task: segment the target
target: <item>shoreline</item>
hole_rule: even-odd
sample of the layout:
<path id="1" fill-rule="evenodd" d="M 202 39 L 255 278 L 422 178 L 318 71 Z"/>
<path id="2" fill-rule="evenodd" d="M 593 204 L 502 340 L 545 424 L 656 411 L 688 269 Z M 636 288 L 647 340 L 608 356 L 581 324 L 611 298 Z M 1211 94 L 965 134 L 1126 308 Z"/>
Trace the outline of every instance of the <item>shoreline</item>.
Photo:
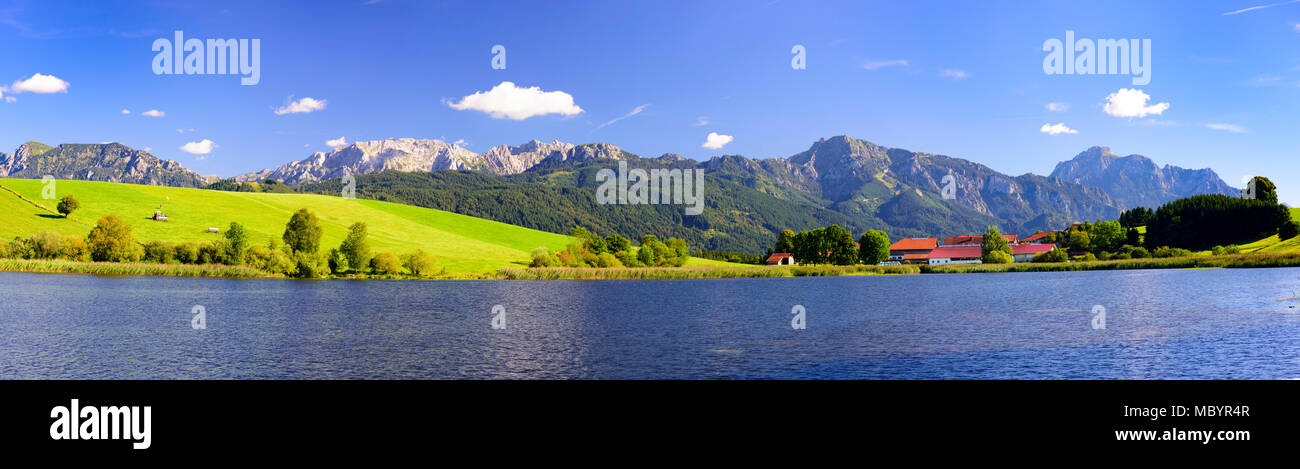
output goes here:
<path id="1" fill-rule="evenodd" d="M 557 267 L 535 268 L 503 267 L 494 272 L 474 273 L 444 273 L 429 277 L 352 275 L 302 280 L 400 280 L 423 281 L 450 280 L 637 280 L 765 278 L 984 273 L 1053 272 L 1117 270 L 1252 268 L 1300 267 L 1300 253 L 1250 253 L 1232 255 L 1134 259 L 1053 263 L 974 264 L 932 266 L 927 265 L 873 266 L 860 265 L 762 266 L 754 265 L 614 268 L 579 268 Z M 71 274 L 115 276 L 145 276 L 246 279 L 291 279 L 285 276 L 271 274 L 248 266 L 134 263 L 81 262 L 58 259 L 50 260 L 0 259 L 0 272 Z"/>

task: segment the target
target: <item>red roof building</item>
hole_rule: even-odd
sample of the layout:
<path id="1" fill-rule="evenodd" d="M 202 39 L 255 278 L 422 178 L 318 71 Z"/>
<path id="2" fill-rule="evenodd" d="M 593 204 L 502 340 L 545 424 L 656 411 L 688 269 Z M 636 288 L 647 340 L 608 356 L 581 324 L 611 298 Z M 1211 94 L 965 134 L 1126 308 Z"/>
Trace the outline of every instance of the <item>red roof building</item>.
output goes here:
<path id="1" fill-rule="evenodd" d="M 927 262 L 931 265 L 940 265 L 954 263 L 979 263 L 982 256 L 982 248 L 978 245 L 971 246 L 942 246 L 932 251 L 927 257 Z"/>
<path id="2" fill-rule="evenodd" d="M 1040 244 L 1045 243 L 1047 236 L 1059 233 L 1054 231 L 1052 232 L 1042 232 L 1031 235 L 1021 240 L 1021 243 Z"/>
<path id="3" fill-rule="evenodd" d="M 1019 244 L 1012 246 L 1013 258 L 1015 262 L 1031 262 L 1034 256 L 1050 251 L 1057 247 L 1053 244 Z"/>
<path id="4" fill-rule="evenodd" d="M 889 260 L 896 261 L 925 262 L 925 256 L 938 247 L 938 238 L 904 238 L 890 245 L 890 255 Z"/>
<path id="5" fill-rule="evenodd" d="M 765 262 L 767 265 L 796 265 L 795 259 L 793 257 L 791 253 L 773 253 Z"/>
<path id="6" fill-rule="evenodd" d="M 960 235 L 958 236 L 950 236 L 946 238 L 943 244 L 945 246 L 955 246 L 978 245 L 982 243 L 983 235 Z M 1003 237 L 1009 244 L 1015 244 L 1019 242 L 1018 235 L 1014 234 L 1004 234 Z"/>

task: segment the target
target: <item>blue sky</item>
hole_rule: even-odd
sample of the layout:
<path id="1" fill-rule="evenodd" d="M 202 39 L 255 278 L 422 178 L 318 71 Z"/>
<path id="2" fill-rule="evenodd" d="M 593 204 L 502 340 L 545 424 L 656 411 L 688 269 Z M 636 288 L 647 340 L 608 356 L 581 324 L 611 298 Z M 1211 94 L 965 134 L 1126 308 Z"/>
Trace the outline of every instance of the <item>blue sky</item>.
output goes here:
<path id="1" fill-rule="evenodd" d="M 646 157 L 672 152 L 699 159 L 721 154 L 780 158 L 802 151 L 818 138 L 846 134 L 884 145 L 966 158 L 1010 174 L 1048 174 L 1056 164 L 1095 144 L 1190 168 L 1212 167 L 1234 187 L 1247 175 L 1266 174 L 1278 184 L 1283 200 L 1300 207 L 1300 138 L 1294 115 L 1300 95 L 1300 3 L 1259 0 L 1212 2 L 868 2 L 722 1 L 438 2 L 349 0 L 326 2 L 0 2 L 0 151 L 8 153 L 27 139 L 53 144 L 116 141 L 178 161 L 202 173 L 226 176 L 278 165 L 329 149 L 326 141 L 343 137 L 348 142 L 394 137 L 437 138 L 481 152 L 495 145 L 554 139 L 576 143 L 609 142 Z M 260 83 L 242 87 L 237 76 L 155 75 L 153 42 L 179 31 L 198 39 L 260 39 Z M 1049 75 L 1043 72 L 1044 40 L 1065 38 L 1066 30 L 1080 38 L 1151 39 L 1151 83 L 1137 86 L 1128 75 Z M 451 106 L 477 92 L 488 92 L 504 82 L 539 88 L 537 102 L 514 111 L 535 115 L 519 120 L 476 110 L 498 104 Z M 1107 112 L 1108 96 L 1132 98 L 1140 90 L 1142 112 Z M 275 113 L 304 98 L 325 102 L 312 112 Z M 492 46 L 505 45 L 506 69 L 492 69 Z M 206 155 L 184 152 L 181 147 L 206 140 L 215 144 Z M 806 70 L 791 68 L 795 44 L 806 48 Z M 709 133 L 733 137 L 722 148 L 704 148 Z M 572 106 L 554 101 L 570 95 Z"/>

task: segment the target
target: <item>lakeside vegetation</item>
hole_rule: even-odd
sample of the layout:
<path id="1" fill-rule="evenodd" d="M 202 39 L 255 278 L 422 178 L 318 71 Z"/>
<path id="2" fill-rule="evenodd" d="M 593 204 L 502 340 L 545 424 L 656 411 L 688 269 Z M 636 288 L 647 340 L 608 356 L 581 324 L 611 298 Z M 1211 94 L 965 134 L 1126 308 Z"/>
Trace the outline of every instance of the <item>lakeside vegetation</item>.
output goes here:
<path id="1" fill-rule="evenodd" d="M 163 264 L 140 262 L 127 263 L 75 261 L 63 259 L 0 259 L 0 271 L 15 272 L 88 274 L 99 275 L 196 277 L 245 278 L 266 278 L 275 276 L 254 268 L 245 266 L 232 266 L 217 264 L 188 265 L 182 264 Z"/>
<path id="2" fill-rule="evenodd" d="M 504 268 L 499 271 L 501 278 L 512 280 L 604 280 L 627 279 L 692 279 L 747 278 L 811 277 L 824 276 L 915 274 L 922 272 L 919 266 L 872 266 L 862 265 L 840 266 L 827 265 L 815 266 L 704 266 L 619 268 L 573 268 L 559 267 L 537 268 Z"/>

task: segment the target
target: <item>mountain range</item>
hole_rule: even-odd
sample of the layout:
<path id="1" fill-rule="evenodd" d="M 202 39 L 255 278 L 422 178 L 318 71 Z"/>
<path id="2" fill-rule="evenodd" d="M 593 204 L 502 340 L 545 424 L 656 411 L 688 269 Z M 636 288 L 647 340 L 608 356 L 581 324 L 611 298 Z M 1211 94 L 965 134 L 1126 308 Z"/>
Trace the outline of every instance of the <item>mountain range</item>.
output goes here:
<path id="1" fill-rule="evenodd" d="M 177 161 L 159 159 L 146 151 L 136 150 L 118 143 L 92 144 L 64 144 L 54 147 L 37 142 L 28 142 L 19 146 L 11 156 L 0 152 L 0 177 L 40 179 L 47 175 L 60 179 L 85 180 L 184 187 L 200 187 L 210 182 L 206 177 L 186 168 Z"/>
<path id="2" fill-rule="evenodd" d="M 1012 234 L 1057 229 L 1079 220 L 1116 218 L 1122 210 L 1139 206 L 1154 207 L 1171 200 L 1203 193 L 1238 194 L 1212 170 L 1159 166 L 1143 155 L 1118 156 L 1105 147 L 1092 147 L 1057 165 L 1051 175 L 1007 175 L 966 159 L 881 146 L 846 135 L 817 140 L 806 151 L 783 158 L 753 159 L 738 155 L 720 155 L 701 162 L 672 154 L 647 159 L 608 143 L 575 144 L 534 140 L 516 146 L 500 145 L 478 154 L 450 142 L 404 138 L 357 142 L 280 166 L 234 177 L 238 183 L 273 179 L 308 192 L 328 193 L 343 174 L 357 175 L 357 195 L 447 210 L 559 233 L 576 224 L 635 237 L 650 231 L 682 237 L 698 246 L 714 249 L 760 251 L 780 229 L 805 229 L 836 222 L 852 230 L 885 229 L 893 236 L 939 236 L 976 233 L 993 224 Z M 56 177 L 192 187 L 204 185 L 204 178 L 182 166 L 118 144 L 46 146 L 30 141 L 9 157 L 0 153 L 0 177 Z M 634 167 L 700 169 L 706 174 L 705 214 L 684 217 L 677 206 L 601 206 L 594 203 L 595 171 L 622 161 Z"/>

